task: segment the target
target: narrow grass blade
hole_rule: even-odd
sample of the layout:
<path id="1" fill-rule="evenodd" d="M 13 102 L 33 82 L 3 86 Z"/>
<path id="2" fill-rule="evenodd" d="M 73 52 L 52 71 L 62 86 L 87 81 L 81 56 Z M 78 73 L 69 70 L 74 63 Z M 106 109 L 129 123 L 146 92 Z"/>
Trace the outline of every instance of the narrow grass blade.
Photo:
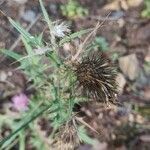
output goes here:
<path id="1" fill-rule="evenodd" d="M 22 58 L 23 56 L 19 54 L 9 50 L 4 49 L 0 49 L 0 53 L 1 52 L 7 56 L 8 56 L 16 60 L 18 60 Z"/>
<path id="2" fill-rule="evenodd" d="M 93 145 L 95 141 L 87 135 L 85 129 L 84 130 L 83 126 L 82 126 L 78 128 L 78 135 L 81 141 L 85 141 L 83 142 Z"/>
<path id="3" fill-rule="evenodd" d="M 39 0 L 42 11 L 44 17 L 48 25 L 49 29 L 50 31 L 51 29 L 52 23 L 47 12 L 45 8 L 42 0 Z"/>
<path id="4" fill-rule="evenodd" d="M 20 33 L 26 38 L 29 40 L 31 39 L 32 35 L 26 31 L 26 30 L 22 28 L 20 24 L 16 22 L 12 19 L 10 17 L 8 18 L 10 22 L 18 31 Z"/>
<path id="5" fill-rule="evenodd" d="M 17 30 L 22 36 L 32 43 L 37 46 L 38 44 L 40 47 L 40 44 L 37 39 L 38 38 L 36 38 L 33 36 L 23 28 L 22 27 L 19 23 L 15 22 L 14 20 L 9 17 L 8 18 L 10 22 Z"/>

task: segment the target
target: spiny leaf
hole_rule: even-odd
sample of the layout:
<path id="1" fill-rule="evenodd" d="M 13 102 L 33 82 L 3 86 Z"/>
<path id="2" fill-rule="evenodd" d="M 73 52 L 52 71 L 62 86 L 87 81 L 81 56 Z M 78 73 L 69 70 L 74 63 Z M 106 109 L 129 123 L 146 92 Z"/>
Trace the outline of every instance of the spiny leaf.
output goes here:
<path id="1" fill-rule="evenodd" d="M 87 33 L 92 30 L 90 29 L 85 29 L 87 30 L 82 30 L 78 32 L 76 32 L 70 35 L 63 38 L 59 43 L 60 47 L 61 46 L 65 43 L 71 41 L 73 39 L 77 38 L 78 36 L 78 38 Z"/>
<path id="2" fill-rule="evenodd" d="M 20 34 L 30 42 L 36 46 L 39 45 L 40 47 L 40 44 L 38 40 L 38 39 L 33 36 L 23 28 L 22 27 L 19 23 L 14 21 L 14 20 L 9 17 L 8 18 L 10 22 L 17 30 Z"/>
<path id="3" fill-rule="evenodd" d="M 78 128 L 78 135 L 81 141 L 85 141 L 83 142 L 93 145 L 95 141 L 86 134 L 86 131 L 83 126 L 82 126 Z"/>
<path id="4" fill-rule="evenodd" d="M 50 30 L 51 30 L 52 23 L 46 10 L 43 4 L 42 0 L 39 0 L 42 11 L 45 19 L 47 23 Z"/>

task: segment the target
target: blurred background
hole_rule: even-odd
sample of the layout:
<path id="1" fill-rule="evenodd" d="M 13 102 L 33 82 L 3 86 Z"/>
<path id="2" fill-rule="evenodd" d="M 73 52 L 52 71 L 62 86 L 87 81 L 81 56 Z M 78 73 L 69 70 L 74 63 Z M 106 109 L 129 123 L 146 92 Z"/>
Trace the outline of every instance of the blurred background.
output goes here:
<path id="1" fill-rule="evenodd" d="M 92 27 L 98 22 L 96 21 L 104 22 L 93 42 L 97 48 L 108 54 L 112 61 L 117 64 L 118 72 L 116 81 L 118 82 L 119 86 L 118 100 L 125 105 L 125 107 L 103 109 L 102 106 L 94 103 L 89 105 L 84 103 L 80 109 L 80 110 L 84 115 L 84 120 L 88 122 L 99 134 L 95 133 L 88 129 L 88 134 L 92 137 L 97 140 L 97 144 L 93 148 L 90 145 L 84 144 L 79 147 L 79 150 L 109 150 L 113 149 L 118 150 L 150 150 L 150 126 L 149 122 L 150 116 L 150 0 L 69 0 L 43 0 L 50 17 L 54 20 L 60 20 L 70 22 L 72 32 Z M 21 53 L 23 53 L 24 49 L 18 32 L 11 25 L 6 16 L 8 16 L 21 23 L 24 28 L 31 33 L 36 35 L 44 30 L 45 24 L 41 16 L 41 11 L 38 0 L 0 0 L 0 49 L 7 49 Z M 3 125 L 3 120 L 5 116 L 10 115 L 11 111 L 6 109 L 12 104 L 10 99 L 16 94 L 26 89 L 26 77 L 19 70 L 15 71 L 16 64 L 10 65 L 13 61 L 0 54 L 0 134 L 0 138 L 2 138 L 11 132 L 11 126 Z M 49 130 L 48 126 L 43 123 L 38 124 L 38 129 L 40 133 L 47 133 Z M 66 43 L 62 48 L 67 51 L 72 48 L 71 43 Z M 26 149 L 33 149 L 31 145 L 26 142 Z M 17 144 L 12 148 L 13 149 L 17 149 Z"/>

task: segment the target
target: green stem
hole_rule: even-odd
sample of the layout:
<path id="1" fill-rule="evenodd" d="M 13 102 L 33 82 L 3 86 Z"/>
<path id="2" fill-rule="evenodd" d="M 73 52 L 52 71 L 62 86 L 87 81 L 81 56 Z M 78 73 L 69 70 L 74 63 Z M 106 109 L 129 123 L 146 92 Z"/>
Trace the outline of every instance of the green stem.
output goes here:
<path id="1" fill-rule="evenodd" d="M 24 130 L 22 130 L 19 135 L 19 142 L 20 140 L 19 145 L 19 150 L 25 150 L 25 134 Z"/>
<path id="2" fill-rule="evenodd" d="M 53 53 L 48 54 L 48 56 L 58 68 L 59 68 L 62 63 L 57 57 L 56 59 L 56 55 L 53 51 Z"/>

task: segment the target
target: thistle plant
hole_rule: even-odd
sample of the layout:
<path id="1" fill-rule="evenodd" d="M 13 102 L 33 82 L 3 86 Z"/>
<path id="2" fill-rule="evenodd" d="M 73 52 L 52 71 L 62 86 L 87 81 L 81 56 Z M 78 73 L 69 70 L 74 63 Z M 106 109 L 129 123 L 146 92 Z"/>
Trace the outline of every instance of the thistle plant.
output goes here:
<path id="1" fill-rule="evenodd" d="M 79 142 L 86 142 L 93 145 L 94 141 L 89 137 L 88 137 L 84 128 L 85 124 L 82 123 L 73 110 L 76 104 L 84 101 L 88 102 L 95 99 L 99 102 L 111 102 L 115 100 L 116 89 L 115 76 L 116 75 L 115 68 L 109 61 L 108 58 L 99 52 L 89 53 L 88 48 L 91 44 L 96 32 L 102 24 L 97 23 L 96 27 L 78 32 L 72 33 L 67 24 L 63 22 L 57 22 L 53 23 L 49 18 L 48 14 L 45 9 L 42 0 L 39 0 L 45 21 L 46 21 L 49 31 L 49 42 L 45 42 L 41 32 L 38 36 L 34 36 L 24 30 L 20 24 L 8 17 L 10 22 L 20 33 L 22 37 L 22 41 L 26 50 L 26 54 L 25 56 L 9 50 L 1 49 L 1 52 L 6 55 L 15 59 L 15 62 L 19 62 L 19 67 L 16 69 L 22 70 L 29 80 L 27 81 L 33 83 L 27 89 L 34 88 L 36 91 L 34 95 L 30 95 L 28 102 L 28 108 L 23 111 L 19 111 L 19 118 L 13 118 L 10 124 L 11 134 L 1 139 L 0 144 L 1 149 L 10 148 L 18 142 L 20 150 L 25 149 L 26 143 L 32 143 L 33 147 L 40 150 L 44 149 L 73 149 L 81 143 Z M 74 39 L 82 37 L 84 40 L 77 49 L 75 55 L 65 58 L 61 56 L 60 49 L 62 49 L 64 43 L 68 42 L 72 43 Z M 51 127 L 51 131 L 47 136 L 48 141 L 41 134 L 41 132 L 35 131 L 37 125 L 38 119 L 42 120 L 43 117 Z M 25 140 L 28 132 L 26 131 L 30 131 L 30 139 Z M 43 59 L 49 60 L 49 63 L 44 63 Z M 6 121 L 3 120 L 3 124 L 8 122 Z M 83 89 L 81 93 L 79 89 Z M 61 148 L 60 147 L 61 142 Z"/>

